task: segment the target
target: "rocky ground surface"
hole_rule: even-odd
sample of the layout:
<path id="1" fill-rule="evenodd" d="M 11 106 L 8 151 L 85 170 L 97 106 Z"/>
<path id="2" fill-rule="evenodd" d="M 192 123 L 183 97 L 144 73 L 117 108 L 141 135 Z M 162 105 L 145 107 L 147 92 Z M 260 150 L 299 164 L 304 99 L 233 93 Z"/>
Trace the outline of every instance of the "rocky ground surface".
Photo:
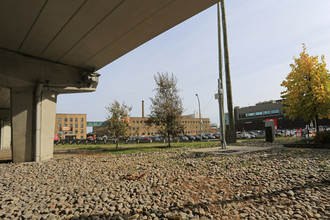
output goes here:
<path id="1" fill-rule="evenodd" d="M 238 155 L 221 155 L 215 156 L 192 153 L 185 149 L 176 151 L 158 152 L 129 155 L 110 155 L 106 154 L 88 155 L 77 155 L 73 157 L 64 157 L 38 163 L 0 164 L 0 219 L 161 219 L 330 219 L 330 150 L 307 150 L 276 148 L 267 151 L 257 152 Z"/>

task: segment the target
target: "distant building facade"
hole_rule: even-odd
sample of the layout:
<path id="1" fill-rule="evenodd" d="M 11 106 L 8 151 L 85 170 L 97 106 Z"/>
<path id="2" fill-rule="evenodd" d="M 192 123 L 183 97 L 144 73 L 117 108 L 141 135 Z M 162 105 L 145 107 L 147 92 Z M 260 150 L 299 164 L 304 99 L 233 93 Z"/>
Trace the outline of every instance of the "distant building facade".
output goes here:
<path id="1" fill-rule="evenodd" d="M 61 139 L 69 138 L 78 139 L 85 139 L 86 137 L 86 125 L 87 115 L 85 114 L 56 114 L 55 133 L 55 135 L 59 135 L 60 140 Z"/>
<path id="2" fill-rule="evenodd" d="M 129 130 L 130 136 L 143 136 L 158 135 L 157 130 L 158 129 L 154 126 L 149 126 L 144 122 L 149 118 L 147 117 L 130 117 L 129 120 Z M 200 133 L 200 121 L 199 117 L 194 117 L 197 115 L 193 114 L 192 115 L 180 116 L 180 123 L 184 125 L 184 134 L 195 134 Z M 210 133 L 211 131 L 210 123 L 210 119 L 208 118 L 202 118 L 202 133 Z M 100 127 L 93 127 L 93 132 L 95 132 L 99 134 L 100 135 L 106 135 L 108 134 L 107 127 L 102 126 Z"/>
<path id="3" fill-rule="evenodd" d="M 292 120 L 287 117 L 284 112 L 283 107 L 282 100 L 270 100 L 272 101 L 260 102 L 253 106 L 243 107 L 235 107 L 234 111 L 236 126 L 236 131 L 240 131 L 247 130 L 245 131 L 254 130 L 263 130 L 265 127 L 265 121 L 270 119 L 274 119 L 277 123 L 277 129 L 293 129 L 304 128 L 311 123 L 307 122 L 301 119 Z M 324 119 L 319 121 L 320 125 L 326 126 L 330 126 L 330 119 Z"/>

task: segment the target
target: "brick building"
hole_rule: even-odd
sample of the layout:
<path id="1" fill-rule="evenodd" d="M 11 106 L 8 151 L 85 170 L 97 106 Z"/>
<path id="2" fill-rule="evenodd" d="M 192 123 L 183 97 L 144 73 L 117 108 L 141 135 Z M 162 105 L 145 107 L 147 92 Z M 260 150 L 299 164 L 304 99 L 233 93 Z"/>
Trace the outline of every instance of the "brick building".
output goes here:
<path id="1" fill-rule="evenodd" d="M 143 136 L 158 135 L 157 133 L 157 129 L 154 125 L 150 127 L 144 123 L 149 118 L 147 117 L 130 117 L 129 122 L 129 126 L 130 136 Z M 181 116 L 179 120 L 184 126 L 184 134 L 195 134 L 200 133 L 200 121 L 199 117 L 195 117 L 197 116 L 197 114 L 193 114 L 191 115 Z M 210 133 L 211 131 L 210 122 L 209 118 L 202 118 L 203 123 L 202 124 L 202 132 L 205 133 Z M 107 128 L 103 126 L 101 127 L 93 127 L 93 132 L 95 132 L 101 135 L 107 135 Z"/>
<path id="2" fill-rule="evenodd" d="M 79 139 L 85 139 L 86 137 L 86 121 L 87 117 L 86 114 L 56 114 L 55 131 L 55 135 L 60 135 L 58 136 L 62 139 L 68 138 Z"/>

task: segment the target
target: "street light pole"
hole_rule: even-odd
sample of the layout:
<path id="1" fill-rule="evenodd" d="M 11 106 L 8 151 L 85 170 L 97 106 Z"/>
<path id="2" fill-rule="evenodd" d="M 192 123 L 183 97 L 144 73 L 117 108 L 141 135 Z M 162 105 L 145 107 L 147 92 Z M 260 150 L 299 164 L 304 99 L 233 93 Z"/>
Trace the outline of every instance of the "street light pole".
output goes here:
<path id="1" fill-rule="evenodd" d="M 219 112 L 220 126 L 219 126 L 221 134 L 221 143 L 222 149 L 226 149 L 225 129 L 224 110 L 223 90 L 222 63 L 222 56 L 221 37 L 221 18 L 220 13 L 221 9 L 220 7 L 220 3 L 217 3 L 217 7 L 218 25 L 218 45 L 219 65 L 219 70 L 218 89 L 218 96 L 219 108 Z"/>
<path id="2" fill-rule="evenodd" d="M 200 102 L 198 94 L 196 94 L 197 100 L 198 98 L 199 112 L 200 126 L 200 140 L 202 140 L 202 120 L 201 115 Z"/>
<path id="3" fill-rule="evenodd" d="M 233 104 L 232 97 L 231 80 L 229 62 L 228 42 L 227 33 L 226 17 L 225 10 L 224 1 L 226 0 L 221 0 L 221 12 L 222 18 L 224 49 L 224 58 L 225 64 L 226 84 L 227 104 L 228 111 L 229 123 L 228 136 L 227 141 L 234 143 L 236 142 L 235 121 L 234 117 Z"/>

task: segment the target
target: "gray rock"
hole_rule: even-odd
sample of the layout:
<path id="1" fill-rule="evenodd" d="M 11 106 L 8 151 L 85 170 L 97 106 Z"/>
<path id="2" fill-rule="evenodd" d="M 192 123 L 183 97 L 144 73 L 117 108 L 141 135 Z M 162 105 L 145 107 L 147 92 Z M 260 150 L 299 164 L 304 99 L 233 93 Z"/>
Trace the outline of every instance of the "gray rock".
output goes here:
<path id="1" fill-rule="evenodd" d="M 295 194 L 294 193 L 292 190 L 289 190 L 287 193 L 289 196 L 294 197 Z"/>

